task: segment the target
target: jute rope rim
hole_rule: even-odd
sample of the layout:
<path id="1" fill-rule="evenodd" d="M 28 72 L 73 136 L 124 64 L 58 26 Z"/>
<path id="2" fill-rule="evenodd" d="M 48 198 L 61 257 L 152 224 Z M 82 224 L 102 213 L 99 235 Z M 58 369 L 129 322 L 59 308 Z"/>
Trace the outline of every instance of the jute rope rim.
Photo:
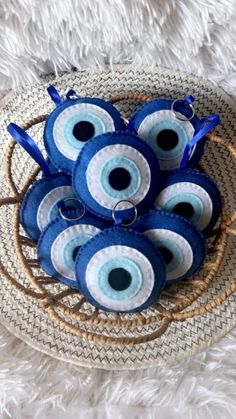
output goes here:
<path id="1" fill-rule="evenodd" d="M 23 250 L 27 247 L 36 248 L 36 243 L 20 233 L 19 210 L 22 199 L 25 193 L 39 173 L 39 168 L 35 169 L 24 184 L 20 192 L 14 182 L 11 170 L 13 153 L 16 145 L 15 141 L 10 141 L 3 162 L 3 167 L 6 177 L 6 182 L 12 196 L 0 199 L 0 206 L 14 206 L 12 225 L 13 232 L 14 250 L 18 258 L 21 270 L 29 282 L 29 286 L 25 286 L 11 276 L 2 262 L 0 260 L 0 273 L 7 282 L 19 292 L 40 302 L 49 317 L 66 330 L 84 339 L 93 341 L 103 344 L 138 344 L 150 341 L 162 335 L 173 321 L 183 321 L 190 318 L 201 315 L 221 305 L 230 295 L 236 291 L 236 284 L 235 280 L 215 298 L 191 310 L 191 304 L 199 298 L 209 287 L 221 266 L 226 248 L 229 235 L 236 235 L 236 229 L 232 227 L 236 220 L 236 210 L 232 215 L 227 216 L 223 207 L 220 225 L 213 233 L 213 244 L 208 253 L 214 255 L 214 260 L 205 262 L 198 276 L 175 285 L 175 291 L 169 289 L 163 290 L 162 297 L 168 301 L 174 301 L 175 305 L 168 309 L 159 302 L 152 307 L 153 314 L 148 316 L 144 312 L 132 314 L 128 319 L 119 313 L 114 313 L 104 318 L 104 313 L 91 306 L 89 314 L 81 309 L 87 304 L 85 298 L 76 291 L 63 286 L 63 290 L 57 293 L 51 289 L 51 285 L 56 283 L 54 279 L 44 275 L 42 271 L 36 275 L 34 271 L 39 268 L 37 259 L 30 259 L 26 257 Z M 152 99 L 152 96 L 137 92 L 124 92 L 110 98 L 110 103 L 116 103 L 122 100 L 131 100 L 146 101 Z M 208 135 L 205 139 L 227 149 L 232 156 L 236 159 L 236 148 L 229 140 L 213 135 Z M 142 328 L 151 324 L 155 326 L 154 332 L 135 336 L 127 336 L 130 330 L 138 327 Z M 26 130 L 37 124 L 42 123 L 48 115 L 44 114 L 22 124 L 22 128 Z M 82 326 L 87 324 L 103 327 L 107 333 L 101 333 L 85 330 Z M 127 335 L 117 337 L 109 335 L 109 328 L 117 328 Z M 72 306 L 68 303 L 68 299 L 76 297 L 78 301 Z M 183 288 L 188 287 L 188 295 L 181 294 Z M 189 307 L 190 310 L 183 311 Z"/>

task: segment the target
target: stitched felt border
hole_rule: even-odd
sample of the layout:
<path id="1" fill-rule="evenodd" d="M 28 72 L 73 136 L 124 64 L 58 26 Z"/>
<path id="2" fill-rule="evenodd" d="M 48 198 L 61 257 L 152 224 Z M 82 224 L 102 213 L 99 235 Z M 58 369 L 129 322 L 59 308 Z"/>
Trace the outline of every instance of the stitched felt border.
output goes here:
<path id="1" fill-rule="evenodd" d="M 37 215 L 40 204 L 46 195 L 54 189 L 59 187 L 70 186 L 71 188 L 71 177 L 63 173 L 57 173 L 48 178 L 43 178 L 33 183 L 26 193 L 23 199 L 20 209 L 20 222 L 29 237 L 33 240 L 37 241 L 41 232 L 37 223 Z M 72 194 L 72 188 L 71 191 Z"/>
<path id="2" fill-rule="evenodd" d="M 191 222 L 187 220 L 182 217 L 163 211 L 154 210 L 150 210 L 148 213 L 138 218 L 136 222 L 133 225 L 133 229 L 134 228 L 141 233 L 145 234 L 145 232 L 156 229 L 159 229 L 174 232 L 184 238 L 189 244 L 192 250 L 192 258 L 193 256 L 191 267 L 186 271 L 184 275 L 178 277 L 172 280 L 169 278 L 167 283 L 174 283 L 178 280 L 186 278 L 192 275 L 201 265 L 206 255 L 206 251 L 205 240 L 202 234 Z M 158 247 L 162 241 L 164 248 L 167 243 L 160 239 L 159 243 L 157 243 Z M 173 245 L 177 244 L 173 239 Z M 166 236 L 169 241 L 168 233 Z"/>
<path id="3" fill-rule="evenodd" d="M 53 262 L 51 257 L 52 253 L 52 247 L 59 235 L 67 230 L 72 227 L 81 225 L 91 227 L 91 234 L 95 234 L 94 227 L 100 231 L 101 231 L 108 227 L 107 223 L 102 220 L 97 218 L 90 214 L 86 214 L 81 220 L 73 221 L 68 221 L 58 217 L 50 223 L 47 226 L 43 231 L 40 236 L 37 249 L 38 253 L 38 257 L 39 263 L 42 269 L 49 275 L 55 278 L 59 281 L 65 284 L 70 287 L 78 289 L 78 284 L 76 280 L 71 278 L 66 277 L 59 272 Z M 65 247 L 61 246 L 60 255 L 58 254 L 58 258 L 61 258 L 61 254 L 65 255 L 64 254 L 64 250 L 68 243 L 65 243 Z M 66 264 L 66 260 L 62 260 L 60 265 L 64 263 Z M 71 267 L 69 265 L 66 270 L 69 271 Z M 71 247 L 70 252 L 74 251 Z"/>
<path id="4" fill-rule="evenodd" d="M 112 246 L 123 247 L 135 249 L 143 255 L 151 264 L 153 272 L 154 285 L 146 302 L 131 309 L 125 309 L 125 305 L 121 311 L 128 312 L 140 311 L 155 303 L 156 302 L 165 283 L 165 275 L 166 277 L 165 265 L 162 257 L 158 251 L 157 252 L 151 242 L 137 232 L 133 230 L 120 227 L 115 227 L 105 230 L 97 235 L 81 248 L 76 258 L 75 265 L 77 280 L 79 284 L 81 291 L 92 304 L 99 308 L 109 311 L 118 311 L 104 306 L 94 299 L 88 289 L 86 271 L 87 271 L 87 267 L 92 258 L 100 251 L 107 248 L 109 253 L 109 247 Z M 142 272 L 143 277 L 143 281 L 145 281 L 145 272 Z M 127 258 L 131 257 L 128 251 L 127 253 Z M 100 278 L 94 278 L 94 281 L 98 281 Z M 129 301 L 126 302 L 127 306 L 129 305 Z"/>
<path id="5" fill-rule="evenodd" d="M 147 102 L 140 107 L 134 113 L 130 118 L 127 126 L 127 130 L 134 132 L 138 132 L 139 127 L 145 118 L 152 113 L 161 110 L 171 110 L 171 106 L 173 102 L 173 99 L 161 98 L 163 99 L 157 99 L 151 100 Z M 204 136 L 196 145 L 194 152 L 188 162 L 186 167 L 194 167 L 198 162 L 203 154 L 204 150 L 205 141 Z M 182 103 L 178 101 L 176 108 L 176 110 L 188 118 L 191 117 L 192 111 Z M 189 122 L 195 127 L 200 119 L 195 115 Z"/>
<path id="6" fill-rule="evenodd" d="M 160 193 L 169 186 L 182 183 L 187 182 L 198 185 L 204 190 L 206 191 L 211 201 L 211 208 L 212 208 L 210 220 L 208 224 L 202 231 L 206 234 L 212 230 L 218 219 L 221 212 L 221 196 L 218 188 L 216 184 L 210 176 L 195 169 L 178 169 L 170 173 L 169 173 L 162 177 L 162 185 Z M 200 221 L 193 219 L 193 223 L 194 222 L 198 223 Z M 176 197 L 178 197 L 178 191 L 176 188 Z M 193 187 L 192 193 L 194 196 L 195 192 Z M 182 192 L 184 195 L 184 190 Z M 186 203 L 186 196 L 185 199 Z"/>
<path id="7" fill-rule="evenodd" d="M 154 152 L 145 142 L 135 135 L 128 132 L 116 131 L 117 132 L 107 133 L 90 140 L 84 147 L 77 159 L 72 176 L 72 186 L 75 194 L 85 205 L 91 212 L 104 218 L 111 219 L 112 215 L 112 209 L 105 207 L 96 200 L 90 192 L 87 182 L 87 169 L 92 158 L 101 150 L 107 146 L 117 145 L 119 144 L 128 146 L 139 152 L 147 162 L 150 172 L 150 186 L 145 195 L 140 202 L 135 202 L 138 212 L 143 213 L 152 205 L 160 187 L 160 175 L 159 166 Z M 133 216 L 133 209 L 120 209 L 117 207 L 116 215 L 127 219 Z M 146 180 L 143 179 L 143 183 L 141 180 L 141 185 L 146 187 Z M 124 198 L 132 200 L 132 196 L 129 198 Z"/>
<path id="8" fill-rule="evenodd" d="M 116 130 L 121 130 L 125 128 L 125 125 L 119 114 L 118 110 L 112 105 L 104 100 L 99 98 L 80 98 L 76 99 L 69 99 L 64 101 L 60 104 L 51 112 L 46 121 L 44 131 L 43 137 L 44 141 L 44 145 L 48 155 L 54 165 L 55 166 L 66 173 L 71 174 L 74 166 L 74 161 L 64 156 L 58 149 L 55 143 L 53 135 L 53 127 L 55 122 L 57 118 L 63 110 L 76 104 L 83 103 L 94 104 L 103 109 L 113 118 L 114 124 Z M 78 152 L 79 155 L 79 149 Z"/>

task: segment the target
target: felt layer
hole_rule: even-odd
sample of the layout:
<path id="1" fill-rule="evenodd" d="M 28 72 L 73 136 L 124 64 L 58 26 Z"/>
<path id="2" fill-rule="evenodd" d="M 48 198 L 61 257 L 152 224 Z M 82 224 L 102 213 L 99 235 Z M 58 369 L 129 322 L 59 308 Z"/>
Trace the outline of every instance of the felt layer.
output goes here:
<path id="1" fill-rule="evenodd" d="M 164 261 L 161 255 L 153 246 L 149 240 L 133 230 L 116 227 L 105 230 L 101 233 L 97 235 L 81 248 L 77 255 L 75 268 L 77 280 L 82 293 L 85 295 L 89 302 L 99 308 L 109 311 L 118 311 L 127 312 L 140 311 L 156 302 L 165 283 L 165 278 L 166 274 Z M 123 290 L 113 286 L 109 280 L 109 275 L 114 273 L 115 269 L 122 269 L 126 271 L 126 278 L 128 273 L 131 280 L 125 285 L 123 280 Z"/>
<path id="2" fill-rule="evenodd" d="M 49 157 L 55 166 L 66 173 L 71 174 L 77 157 L 86 142 L 91 138 L 107 131 L 111 131 L 119 129 L 124 129 L 124 123 L 115 107 L 102 99 L 96 98 L 86 98 L 72 99 L 72 98 L 64 101 L 55 108 L 47 118 L 44 131 L 44 144 Z"/>
<path id="3" fill-rule="evenodd" d="M 124 202 L 117 208 L 116 215 L 127 219 L 132 216 L 133 210 L 133 205 L 136 205 L 138 212 L 143 213 L 153 204 L 155 197 L 160 186 L 160 175 L 158 163 L 155 155 L 152 149 L 142 140 L 135 135 L 125 132 L 117 132 L 104 134 L 91 140 L 84 146 L 75 164 L 72 179 L 73 190 L 75 194 L 85 205 L 90 211 L 99 216 L 109 219 L 112 217 L 112 210 L 119 200 L 130 200 L 132 204 Z M 113 169 L 122 167 L 129 173 L 130 183 L 126 188 L 119 190 L 115 189 L 111 184 L 110 175 Z"/>

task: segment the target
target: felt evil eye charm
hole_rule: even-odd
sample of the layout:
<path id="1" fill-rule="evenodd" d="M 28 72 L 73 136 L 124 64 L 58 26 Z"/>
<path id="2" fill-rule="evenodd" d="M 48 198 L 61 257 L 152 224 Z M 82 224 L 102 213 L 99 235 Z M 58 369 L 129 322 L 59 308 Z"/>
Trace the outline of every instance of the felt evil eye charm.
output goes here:
<path id="1" fill-rule="evenodd" d="M 200 231 L 189 221 L 181 217 L 162 211 L 150 210 L 150 212 L 140 217 L 135 223 L 134 228 L 145 235 L 161 253 L 165 262 L 166 268 L 166 277 L 167 283 L 175 282 L 181 279 L 187 278 L 192 275 L 201 265 L 205 256 L 205 241 Z"/>
<path id="2" fill-rule="evenodd" d="M 211 231 L 217 221 L 221 211 L 221 197 L 218 188 L 212 179 L 207 175 L 194 169 L 188 169 L 184 170 L 177 170 L 167 175 L 162 182 L 162 189 L 156 199 L 154 204 L 157 209 L 168 211 L 189 219 L 201 230 L 205 233 Z"/>
<path id="3" fill-rule="evenodd" d="M 158 99 L 150 100 L 137 110 L 130 119 L 127 128 L 128 130 L 136 132 L 138 136 L 147 142 L 154 151 L 157 157 L 159 164 L 161 170 L 171 170 L 178 168 L 185 148 L 187 144 L 192 138 L 195 132 L 195 128 L 199 121 L 198 117 L 194 113 L 191 103 L 194 99 L 190 96 L 184 100 Z M 195 144 L 188 162 L 188 167 L 193 167 L 200 160 L 204 147 L 204 138 L 203 138 Z"/>
<path id="4" fill-rule="evenodd" d="M 102 99 L 92 98 L 82 98 L 72 99 L 72 98 L 61 102 L 47 118 L 44 131 L 44 144 L 48 155 L 53 164 L 59 169 L 68 174 L 72 172 L 74 164 L 85 143 L 92 138 L 108 131 L 112 131 L 124 129 L 124 123 L 115 107 Z"/>
<path id="5" fill-rule="evenodd" d="M 35 182 L 27 192 L 23 199 L 20 210 L 20 221 L 24 229 L 30 238 L 36 241 L 38 240 L 40 233 L 48 223 L 59 215 L 59 209 L 57 205 L 59 201 L 71 198 L 72 200 L 71 205 L 73 208 L 74 193 L 73 195 L 71 184 L 71 177 L 65 174 L 59 173 L 46 178 L 41 179 Z"/>
<path id="6" fill-rule="evenodd" d="M 112 217 L 112 210 L 118 201 L 126 201 L 121 204 L 117 210 L 117 215 L 128 219 L 131 214 L 132 208 L 132 204 L 136 206 L 138 213 L 142 213 L 152 205 L 158 190 L 160 173 L 157 160 L 153 151 L 146 143 L 136 136 L 130 133 L 117 131 L 113 133 L 107 133 L 93 139 L 85 145 L 77 159 L 73 173 L 72 180 L 72 184 L 75 195 L 81 200 L 89 211 L 99 216 L 109 219 Z"/>
<path id="7" fill-rule="evenodd" d="M 147 239 L 133 230 L 127 229 L 120 227 L 115 227 L 105 230 L 97 235 L 81 248 L 77 256 L 75 264 L 76 276 L 80 290 L 91 304 L 106 311 L 130 312 L 141 311 L 156 302 L 165 283 L 165 265 L 161 256 Z"/>
<path id="8" fill-rule="evenodd" d="M 55 278 L 60 282 L 70 287 L 79 289 L 75 276 L 75 262 L 76 256 L 81 246 L 88 242 L 93 237 L 104 229 L 107 225 L 102 221 L 90 215 L 86 215 L 78 220 L 74 220 L 64 219 L 59 217 L 51 222 L 43 231 L 38 242 L 38 258 L 41 268 L 49 275 Z"/>

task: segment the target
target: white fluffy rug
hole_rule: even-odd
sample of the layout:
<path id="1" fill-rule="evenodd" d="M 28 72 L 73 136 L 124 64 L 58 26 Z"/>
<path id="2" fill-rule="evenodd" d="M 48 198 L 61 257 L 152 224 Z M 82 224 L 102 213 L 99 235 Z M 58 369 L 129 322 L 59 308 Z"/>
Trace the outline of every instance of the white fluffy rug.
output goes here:
<path id="1" fill-rule="evenodd" d="M 236 80 L 236 0 L 94 0 L 0 0 L 0 91 L 14 88 L 18 85 L 36 81 L 42 73 L 65 71 L 74 67 L 82 69 L 116 63 L 129 63 L 135 66 L 141 63 L 149 65 L 155 64 L 180 69 L 202 75 L 216 82 L 231 94 L 235 94 Z M 236 379 L 235 356 L 236 330 L 230 333 L 213 347 L 180 365 L 136 372 L 110 372 L 87 369 L 61 363 L 31 349 L 10 334 L 0 325 L 0 417 L 19 419 L 110 418 L 149 419 L 236 418 L 235 383 Z"/>

